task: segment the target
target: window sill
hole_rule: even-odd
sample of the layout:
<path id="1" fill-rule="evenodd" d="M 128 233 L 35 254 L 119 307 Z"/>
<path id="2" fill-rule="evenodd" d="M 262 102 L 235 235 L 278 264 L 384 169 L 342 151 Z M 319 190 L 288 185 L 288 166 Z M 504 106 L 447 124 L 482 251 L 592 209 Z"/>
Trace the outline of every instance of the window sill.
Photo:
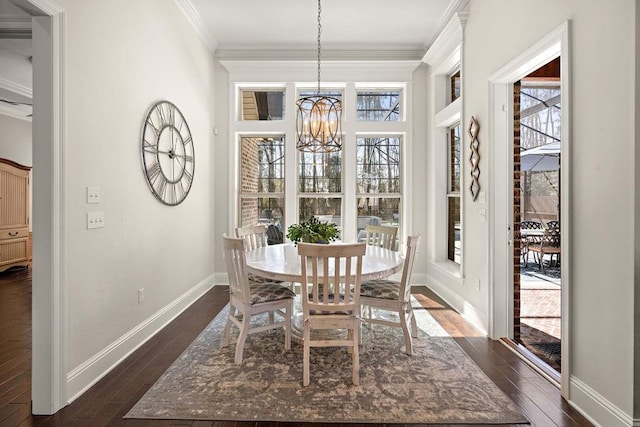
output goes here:
<path id="1" fill-rule="evenodd" d="M 461 269 L 460 265 L 449 260 L 441 261 L 432 261 L 431 264 L 433 267 L 441 273 L 445 274 L 453 279 L 457 280 L 461 282 L 464 279 Z"/>

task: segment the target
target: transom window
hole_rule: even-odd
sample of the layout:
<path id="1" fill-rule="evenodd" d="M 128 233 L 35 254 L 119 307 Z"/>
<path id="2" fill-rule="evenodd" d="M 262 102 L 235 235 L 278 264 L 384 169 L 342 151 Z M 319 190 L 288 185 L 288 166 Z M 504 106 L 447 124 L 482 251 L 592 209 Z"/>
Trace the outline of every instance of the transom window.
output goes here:
<path id="1" fill-rule="evenodd" d="M 284 90 L 269 90 L 241 89 L 241 120 L 283 120 L 285 108 L 285 94 Z"/>
<path id="2" fill-rule="evenodd" d="M 365 91 L 357 93 L 357 107 L 356 118 L 360 121 L 398 121 L 400 118 L 400 91 Z"/>

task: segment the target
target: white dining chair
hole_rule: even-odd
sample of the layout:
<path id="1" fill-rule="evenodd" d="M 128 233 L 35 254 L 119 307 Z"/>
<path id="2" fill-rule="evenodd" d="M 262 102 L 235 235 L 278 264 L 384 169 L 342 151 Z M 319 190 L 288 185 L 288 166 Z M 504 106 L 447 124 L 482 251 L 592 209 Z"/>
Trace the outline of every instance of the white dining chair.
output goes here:
<path id="1" fill-rule="evenodd" d="M 373 317 L 369 309 L 369 317 L 363 317 L 362 321 L 366 323 L 383 325 L 402 328 L 405 342 L 405 351 L 408 355 L 412 355 L 412 337 L 417 337 L 417 326 L 411 303 L 411 288 L 410 281 L 415 255 L 421 238 L 420 234 L 407 237 L 407 250 L 400 282 L 386 279 L 381 279 L 362 282 L 360 289 L 360 302 L 363 311 L 368 308 L 373 308 L 398 313 L 399 322 Z M 411 323 L 411 331 L 408 330 Z"/>
<path id="2" fill-rule="evenodd" d="M 283 284 L 264 281 L 260 283 L 249 280 L 245 256 L 244 241 L 240 238 L 233 238 L 223 235 L 225 259 L 229 281 L 230 302 L 228 318 L 224 329 L 222 345 L 223 348 L 228 346 L 231 325 L 235 325 L 241 330 L 236 344 L 235 361 L 238 365 L 242 363 L 244 346 L 247 336 L 250 334 L 283 327 L 285 331 L 285 350 L 289 350 L 291 346 L 291 319 L 293 312 L 293 301 L 296 294 Z M 251 317 L 262 313 L 269 313 L 268 324 L 251 327 Z M 281 318 L 275 320 L 275 313 Z"/>
<path id="3" fill-rule="evenodd" d="M 366 244 L 381 247 L 395 251 L 397 251 L 397 238 L 398 228 L 394 226 L 371 225 L 367 224 L 365 228 L 366 235 L 365 240 Z"/>
<path id="4" fill-rule="evenodd" d="M 303 387 L 310 384 L 310 347 L 349 347 L 352 357 L 352 381 L 354 385 L 359 385 L 359 300 L 362 269 L 362 259 L 366 251 L 365 243 L 353 244 L 334 244 L 330 245 L 298 243 L 298 251 L 301 260 L 303 331 Z M 342 329 L 347 331 L 346 336 L 340 337 L 314 336 L 313 330 L 330 330 Z"/>

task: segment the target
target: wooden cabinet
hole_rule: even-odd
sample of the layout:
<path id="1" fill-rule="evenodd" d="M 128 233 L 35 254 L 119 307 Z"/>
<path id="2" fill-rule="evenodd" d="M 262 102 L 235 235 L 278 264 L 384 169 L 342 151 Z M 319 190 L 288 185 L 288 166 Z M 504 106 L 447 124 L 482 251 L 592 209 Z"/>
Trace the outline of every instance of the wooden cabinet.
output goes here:
<path id="1" fill-rule="evenodd" d="M 29 262 L 28 244 L 29 234 L 29 205 L 30 201 L 29 188 L 29 175 L 30 167 L 21 165 L 9 160 L 0 158 L 0 271 L 4 271 L 11 267 L 18 266 L 28 266 Z"/>

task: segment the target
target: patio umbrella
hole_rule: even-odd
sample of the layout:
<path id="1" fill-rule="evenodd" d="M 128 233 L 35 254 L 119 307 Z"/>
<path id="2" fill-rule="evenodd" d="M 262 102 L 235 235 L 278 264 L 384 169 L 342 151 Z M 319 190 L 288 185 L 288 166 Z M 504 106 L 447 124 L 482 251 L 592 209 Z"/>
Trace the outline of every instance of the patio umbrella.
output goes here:
<path id="1" fill-rule="evenodd" d="M 548 171 L 554 171 L 559 169 L 559 161 L 561 150 L 560 142 L 556 141 L 548 144 L 525 150 L 520 153 L 520 165 L 521 171 L 531 172 Z"/>

